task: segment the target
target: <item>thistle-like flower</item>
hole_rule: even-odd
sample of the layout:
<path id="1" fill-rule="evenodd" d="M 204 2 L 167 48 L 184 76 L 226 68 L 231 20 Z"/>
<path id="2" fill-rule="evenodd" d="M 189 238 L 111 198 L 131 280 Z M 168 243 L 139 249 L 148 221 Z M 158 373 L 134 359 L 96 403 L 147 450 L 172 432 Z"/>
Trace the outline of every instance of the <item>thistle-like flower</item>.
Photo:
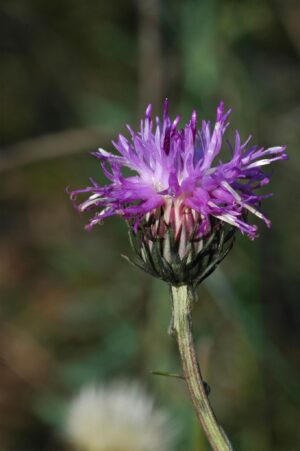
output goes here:
<path id="1" fill-rule="evenodd" d="M 257 193 L 258 189 L 269 183 L 271 177 L 262 171 L 262 167 L 275 161 L 287 159 L 284 145 L 265 149 L 256 145 L 249 146 L 251 135 L 243 144 L 237 130 L 234 145 L 229 145 L 229 161 L 215 161 L 221 150 L 225 133 L 229 125 L 228 119 L 231 109 L 225 112 L 223 101 L 218 105 L 215 126 L 211 126 L 210 122 L 202 121 L 201 127 L 197 129 L 197 114 L 194 110 L 190 120 L 183 129 L 178 128 L 180 115 L 173 122 L 168 115 L 168 100 L 164 105 L 163 121 L 157 118 L 154 125 L 151 115 L 152 106 L 148 106 L 138 134 L 127 126 L 132 139 L 126 139 L 122 134 L 113 144 L 119 155 L 100 149 L 92 154 L 99 159 L 104 174 L 112 183 L 102 186 L 92 179 L 90 187 L 70 193 L 73 200 L 80 194 L 88 194 L 88 198 L 77 206 L 81 212 L 92 210 L 97 211 L 85 228 L 89 230 L 109 216 L 119 215 L 128 221 L 131 241 L 136 254 L 134 262 L 143 269 L 173 285 L 197 284 L 210 274 L 231 248 L 233 232 L 239 230 L 253 240 L 257 235 L 257 226 L 247 222 L 249 212 L 263 220 L 267 226 L 271 224 L 260 209 L 261 200 L 271 195 Z M 132 174 L 122 174 L 123 167 L 132 170 Z"/>
<path id="2" fill-rule="evenodd" d="M 65 431 L 67 439 L 77 449 L 84 451 L 171 451 L 175 434 L 169 416 L 163 411 L 154 407 L 153 399 L 136 383 L 119 382 L 104 386 L 96 386 L 92 385 L 84 387 L 81 391 L 71 402 L 66 420 Z"/>
<path id="3" fill-rule="evenodd" d="M 198 129 L 196 111 L 182 130 L 178 128 L 180 117 L 171 120 L 168 113 L 168 101 L 165 100 L 163 120 L 157 118 L 154 125 L 151 116 L 151 104 L 147 108 L 145 118 L 141 123 L 140 131 L 136 133 L 127 125 L 131 139 L 126 139 L 122 134 L 113 144 L 119 154 L 114 154 L 101 149 L 93 154 L 99 159 L 104 173 L 111 183 L 102 187 L 92 179 L 90 187 L 70 193 L 74 201 L 79 194 L 88 194 L 88 198 L 77 206 L 80 211 L 96 210 L 95 214 L 87 226 L 88 230 L 108 216 L 119 215 L 128 222 L 130 239 L 135 255 L 133 262 L 142 269 L 169 283 L 173 309 L 170 331 L 176 338 L 182 362 L 185 379 L 199 420 L 213 449 L 217 451 L 231 451 L 232 447 L 225 433 L 218 423 L 210 405 L 193 343 L 191 314 L 195 299 L 195 286 L 212 272 L 232 247 L 234 232 L 238 230 L 253 240 L 257 235 L 257 227 L 247 221 L 251 214 L 263 220 L 269 228 L 270 220 L 265 217 L 260 207 L 262 200 L 271 194 L 261 194 L 258 190 L 270 182 L 270 175 L 264 173 L 262 167 L 275 161 L 287 159 L 284 145 L 265 149 L 256 145 L 249 146 L 251 136 L 243 143 L 237 130 L 234 145 L 229 145 L 229 159 L 215 161 L 221 150 L 224 135 L 229 125 L 228 118 L 230 110 L 225 112 L 223 101 L 218 105 L 215 126 L 204 120 Z"/>

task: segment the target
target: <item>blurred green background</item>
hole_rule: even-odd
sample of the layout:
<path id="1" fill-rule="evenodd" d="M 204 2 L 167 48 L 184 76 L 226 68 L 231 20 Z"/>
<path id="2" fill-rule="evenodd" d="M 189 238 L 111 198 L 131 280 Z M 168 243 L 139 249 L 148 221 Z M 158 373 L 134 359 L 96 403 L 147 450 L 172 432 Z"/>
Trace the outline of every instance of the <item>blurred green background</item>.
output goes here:
<path id="1" fill-rule="evenodd" d="M 0 451 L 66 451 L 61 432 L 65 408 L 71 396 L 85 383 L 125 377 L 142 380 L 159 404 L 169 410 L 179 428 L 176 451 L 209 450 L 195 419 L 183 382 L 151 375 L 152 370 L 181 372 L 175 344 L 167 334 L 170 312 L 167 286 L 135 270 L 120 255 L 130 253 L 125 224 L 118 218 L 111 218 L 89 235 L 83 228 L 85 221 L 71 206 L 64 187 L 83 188 L 91 175 L 104 183 L 97 162 L 87 153 L 100 146 L 111 150 L 111 141 L 127 122 L 137 129 L 141 112 L 152 101 L 156 115 L 161 113 L 163 97 L 169 96 L 172 117 L 182 111 L 184 121 L 193 107 L 205 118 L 213 119 L 219 98 L 233 108 L 231 123 L 240 130 L 243 138 L 253 132 L 255 142 L 266 146 L 288 144 L 290 160 L 276 165 L 271 189 L 276 195 L 265 203 L 265 211 L 274 223 L 270 231 L 260 224 L 260 238 L 253 243 L 240 235 L 234 249 L 221 266 L 199 289 L 200 300 L 194 313 L 195 340 L 204 376 L 212 388 L 210 397 L 219 419 L 238 451 L 295 451 L 299 449 L 299 369 L 300 215 L 299 210 L 300 144 L 300 2 L 295 0 L 135 0 L 71 0 L 0 0 L 0 81 L 2 94 L 0 132 L 1 219 L 0 226 Z"/>

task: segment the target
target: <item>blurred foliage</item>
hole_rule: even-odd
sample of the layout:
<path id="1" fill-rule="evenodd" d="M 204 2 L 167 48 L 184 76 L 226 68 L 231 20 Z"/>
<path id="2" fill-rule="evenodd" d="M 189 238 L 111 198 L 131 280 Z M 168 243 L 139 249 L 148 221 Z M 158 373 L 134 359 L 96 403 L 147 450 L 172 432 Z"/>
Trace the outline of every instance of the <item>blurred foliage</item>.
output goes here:
<path id="1" fill-rule="evenodd" d="M 10 168 L 1 173 L 0 272 L 1 318 L 0 347 L 0 449 L 7 451 L 67 450 L 61 434 L 65 408 L 71 396 L 86 382 L 127 377 L 141 379 L 159 403 L 172 412 L 179 429 L 178 450 L 198 451 L 208 449 L 195 418 L 183 383 L 179 380 L 150 375 L 151 370 L 180 371 L 176 347 L 166 333 L 170 314 L 167 287 L 132 268 L 119 255 L 129 253 L 126 226 L 116 217 L 89 235 L 83 229 L 84 220 L 73 210 L 65 193 L 65 186 L 80 187 L 92 176 L 104 181 L 95 162 L 74 139 L 74 154 L 59 146 L 61 155 L 51 158 L 51 147 L 41 145 L 40 152 L 45 161 L 32 160 L 21 166 L 17 157 L 29 137 L 38 140 L 50 134 L 82 129 L 112 127 L 115 138 L 121 124 L 130 122 L 134 125 L 145 102 L 153 100 L 157 113 L 159 102 L 168 95 L 173 113 L 180 109 L 185 119 L 194 106 L 205 117 L 213 118 L 215 107 L 220 98 L 233 107 L 232 121 L 244 137 L 251 131 L 256 141 L 265 145 L 288 144 L 290 160 L 277 168 L 271 189 L 277 194 L 265 207 L 274 227 L 268 232 L 260 224 L 261 238 L 253 243 L 240 236 L 232 253 L 212 277 L 200 288 L 194 323 L 199 357 L 205 378 L 212 388 L 211 399 L 219 418 L 239 451 L 296 451 L 299 447 L 299 386 L 297 382 L 297 362 L 299 358 L 299 339 L 300 243 L 299 185 L 300 99 L 300 9 L 299 2 L 279 0 L 189 0 L 83 1 L 75 0 L 2 0 L 0 4 L 0 83 L 3 87 L 0 164 L 10 158 Z M 106 138 L 99 146 L 110 146 Z"/>

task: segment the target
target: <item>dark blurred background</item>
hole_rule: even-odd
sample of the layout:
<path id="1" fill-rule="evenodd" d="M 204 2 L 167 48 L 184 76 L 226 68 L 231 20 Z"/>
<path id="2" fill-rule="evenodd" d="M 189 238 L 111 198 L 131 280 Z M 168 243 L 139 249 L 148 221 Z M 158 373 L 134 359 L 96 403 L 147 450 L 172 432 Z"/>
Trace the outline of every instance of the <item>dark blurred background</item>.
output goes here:
<path id="1" fill-rule="evenodd" d="M 276 195 L 265 203 L 265 211 L 274 224 L 270 231 L 260 224 L 260 238 L 253 243 L 240 235 L 234 249 L 221 266 L 199 289 L 200 300 L 193 315 L 197 349 L 205 378 L 212 388 L 211 399 L 220 420 L 238 451 L 295 451 L 299 449 L 299 325 L 300 215 L 299 210 L 300 144 L 300 3 L 296 0 L 126 0 L 0 0 L 0 82 L 2 91 L 0 133 L 1 211 L 0 232 L 0 451 L 60 451 L 68 449 L 60 436 L 65 409 L 71 396 L 85 383 L 125 377 L 142 380 L 159 404 L 168 409 L 179 426 L 176 451 L 195 451 L 208 449 L 196 421 L 183 383 L 178 380 L 150 375 L 152 370 L 181 372 L 175 344 L 167 334 L 170 311 L 167 286 L 133 269 L 119 254 L 130 254 L 125 223 L 114 217 L 88 235 L 83 229 L 85 221 L 72 207 L 65 190 L 66 186 L 77 188 L 87 186 L 90 175 L 105 183 L 97 163 L 88 153 L 99 146 L 111 149 L 111 141 L 127 122 L 137 129 L 141 113 L 150 101 L 156 114 L 161 114 L 163 97 L 169 98 L 172 117 L 182 111 L 184 121 L 195 107 L 201 117 L 213 119 L 219 99 L 233 107 L 232 126 L 240 129 L 243 139 L 252 132 L 255 142 L 265 146 L 288 144 L 290 160 L 276 165 L 270 189 Z"/>

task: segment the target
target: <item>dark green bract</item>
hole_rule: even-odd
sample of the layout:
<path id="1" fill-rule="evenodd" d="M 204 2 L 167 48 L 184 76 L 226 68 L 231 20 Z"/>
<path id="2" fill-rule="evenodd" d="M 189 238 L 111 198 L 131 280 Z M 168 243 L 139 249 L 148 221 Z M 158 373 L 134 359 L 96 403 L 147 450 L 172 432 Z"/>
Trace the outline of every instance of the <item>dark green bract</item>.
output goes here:
<path id="1" fill-rule="evenodd" d="M 129 222 L 128 227 L 131 246 L 134 252 L 134 256 L 126 259 L 139 268 L 155 277 L 160 279 L 173 286 L 188 285 L 196 286 L 200 283 L 214 271 L 219 263 L 223 260 L 232 248 L 236 229 L 225 224 L 220 221 L 217 221 L 211 232 L 208 236 L 195 239 L 191 236 L 187 243 L 185 255 L 182 259 L 179 254 L 179 241 L 174 239 L 174 231 L 172 226 L 168 226 L 164 237 L 155 237 L 151 236 L 149 225 L 141 224 L 135 233 L 132 226 Z M 202 241 L 202 247 L 200 251 L 198 250 L 200 241 Z M 169 251 L 167 256 L 165 250 L 166 246 Z"/>

